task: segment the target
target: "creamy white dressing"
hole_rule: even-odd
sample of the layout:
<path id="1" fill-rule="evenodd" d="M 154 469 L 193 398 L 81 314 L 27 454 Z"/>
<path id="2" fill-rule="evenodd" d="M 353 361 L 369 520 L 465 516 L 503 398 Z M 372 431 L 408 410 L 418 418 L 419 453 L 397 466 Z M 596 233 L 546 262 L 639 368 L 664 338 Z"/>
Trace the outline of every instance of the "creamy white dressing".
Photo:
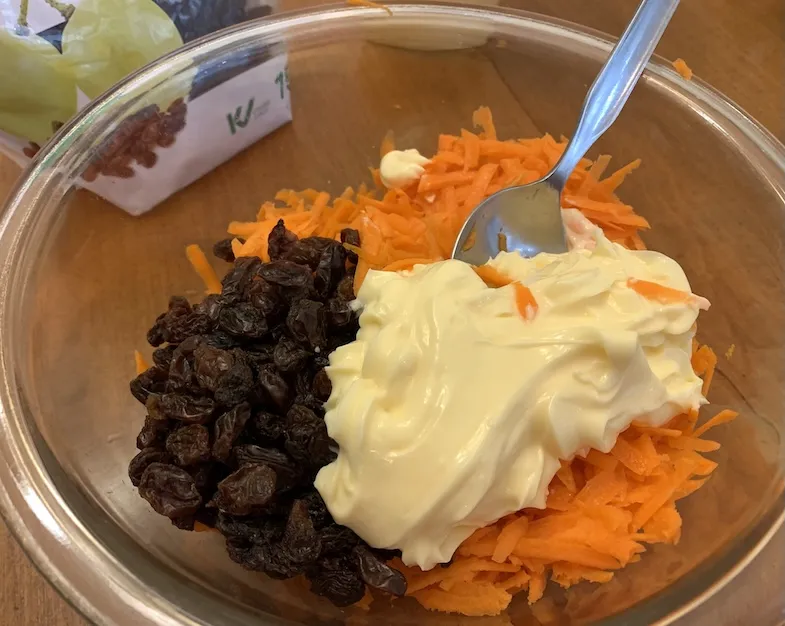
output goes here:
<path id="1" fill-rule="evenodd" d="M 332 353 L 328 372 L 334 388 L 325 414 L 329 434 L 341 446 L 338 458 L 319 472 L 315 484 L 336 521 L 351 528 L 372 546 L 401 549 L 404 563 L 428 569 L 451 558 L 458 545 L 475 530 L 525 507 L 544 507 L 548 486 L 560 462 L 593 448 L 607 453 L 634 418 L 659 426 L 679 412 L 702 405 L 701 384 L 689 361 L 698 310 L 709 303 L 697 297 L 681 303 L 663 304 L 647 299 L 627 286 L 630 278 L 652 281 L 678 290 L 691 291 L 683 271 L 675 261 L 657 252 L 628 250 L 607 240 L 599 229 L 575 221 L 575 235 L 592 239 L 562 255 L 541 254 L 528 260 L 515 253 L 501 253 L 490 264 L 530 288 L 538 304 L 537 314 L 527 322 L 516 309 L 513 287 L 488 288 L 467 263 L 451 260 L 414 268 L 410 273 L 369 272 L 357 296 L 362 309 L 357 339 Z"/>
<path id="2" fill-rule="evenodd" d="M 380 164 L 380 177 L 383 184 L 389 189 L 406 187 L 420 178 L 424 172 L 424 165 L 430 161 L 415 149 L 401 150 L 392 150 L 382 157 Z"/>

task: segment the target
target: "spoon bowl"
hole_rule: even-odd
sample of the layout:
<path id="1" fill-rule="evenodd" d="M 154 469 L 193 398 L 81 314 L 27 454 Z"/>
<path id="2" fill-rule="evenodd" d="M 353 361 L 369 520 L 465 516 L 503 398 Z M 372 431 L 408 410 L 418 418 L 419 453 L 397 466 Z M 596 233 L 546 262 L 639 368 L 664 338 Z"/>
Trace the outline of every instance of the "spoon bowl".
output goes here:
<path id="1" fill-rule="evenodd" d="M 503 189 L 480 204 L 472 213 L 460 233 L 452 256 L 473 265 L 482 265 L 502 251 L 515 250 L 525 257 L 531 257 L 541 252 L 560 253 L 567 251 L 565 231 L 559 207 L 561 189 L 546 178 L 530 184 Z"/>
<path id="2" fill-rule="evenodd" d="M 525 257 L 532 257 L 541 252 L 562 253 L 569 250 L 562 221 L 560 197 L 569 176 L 589 149 L 617 118 L 644 69 L 678 5 L 679 0 L 643 0 L 591 87 L 585 99 L 576 130 L 563 155 L 552 171 L 539 181 L 499 191 L 480 203 L 470 214 L 460 232 L 452 252 L 452 258 L 476 265 L 482 265 L 502 251 L 515 250 Z"/>

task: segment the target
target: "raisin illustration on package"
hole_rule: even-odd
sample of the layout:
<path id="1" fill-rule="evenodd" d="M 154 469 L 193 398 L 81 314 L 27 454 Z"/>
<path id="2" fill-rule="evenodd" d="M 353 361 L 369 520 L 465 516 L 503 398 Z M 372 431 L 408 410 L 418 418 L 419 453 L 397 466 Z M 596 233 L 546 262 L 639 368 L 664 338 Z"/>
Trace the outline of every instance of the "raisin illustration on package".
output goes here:
<path id="1" fill-rule="evenodd" d="M 272 13 L 276 0 L 74 0 L 70 3 L 53 0 L 0 0 L 0 150 L 22 166 L 78 111 L 135 70 L 206 34 Z M 164 90 L 151 92 L 147 101 L 128 106 L 128 115 L 100 142 L 82 174 L 81 185 L 135 215 L 144 212 L 291 119 L 286 54 L 272 46 L 260 46 L 254 50 L 218 59 L 198 59 L 188 73 L 168 82 Z"/>

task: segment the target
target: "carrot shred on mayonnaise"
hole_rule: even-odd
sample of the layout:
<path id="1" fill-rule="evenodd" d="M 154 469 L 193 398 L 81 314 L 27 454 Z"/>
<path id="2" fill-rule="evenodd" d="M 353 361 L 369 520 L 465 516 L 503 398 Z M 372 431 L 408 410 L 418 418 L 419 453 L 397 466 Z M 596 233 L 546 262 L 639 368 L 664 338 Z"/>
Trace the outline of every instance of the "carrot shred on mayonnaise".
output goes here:
<path id="1" fill-rule="evenodd" d="M 675 502 L 699 489 L 718 465 L 700 455 L 718 448 L 719 444 L 702 438 L 709 429 L 732 420 L 738 415 L 726 409 L 696 428 L 697 411 L 680 414 L 660 428 L 635 422 L 621 434 L 609 454 L 594 450 L 563 463 L 549 486 L 546 509 L 525 509 L 478 530 L 460 545 L 450 565 L 425 571 L 393 562 L 406 576 L 410 594 L 428 609 L 476 616 L 501 614 L 516 593 L 526 592 L 530 604 L 542 599 L 548 579 L 565 588 L 582 581 L 608 582 L 618 570 L 639 559 L 647 544 L 679 542 L 682 522 Z M 267 237 L 279 219 L 299 237 L 319 236 L 337 239 L 344 227 L 358 230 L 362 246 L 344 245 L 359 256 L 355 279 L 356 292 L 369 270 L 403 271 L 448 258 L 467 215 L 486 197 L 506 187 L 532 182 L 549 172 L 566 148 L 566 139 L 557 142 L 551 135 L 530 139 L 499 141 L 490 110 L 483 106 L 474 113 L 473 122 L 479 131 L 439 135 L 437 152 L 428 161 L 420 178 L 405 188 L 384 189 L 378 169 L 371 169 L 375 190 L 350 187 L 333 199 L 326 192 L 281 190 L 273 202 L 265 202 L 252 222 L 231 222 L 228 233 L 238 238 L 231 242 L 236 256 L 257 256 L 268 262 Z M 618 186 L 641 164 L 638 159 L 602 179 L 611 159 L 604 154 L 593 161 L 583 158 L 568 180 L 562 199 L 563 208 L 575 208 L 601 229 L 610 240 L 632 249 L 645 249 L 640 233 L 650 224 L 616 196 Z M 529 288 L 487 265 L 474 269 L 490 288 L 513 287 L 511 294 L 522 317 L 529 320 L 537 313 L 537 303 Z M 643 296 L 664 304 L 685 301 L 691 294 L 646 281 L 631 281 L 628 286 Z M 703 394 L 707 394 L 718 358 L 709 348 L 694 343 L 692 369 L 703 378 Z M 221 286 L 200 249 L 191 246 L 186 253 L 211 294 Z M 383 155 L 395 148 L 391 132 L 380 148 Z M 364 0 L 355 4 L 384 8 Z"/>

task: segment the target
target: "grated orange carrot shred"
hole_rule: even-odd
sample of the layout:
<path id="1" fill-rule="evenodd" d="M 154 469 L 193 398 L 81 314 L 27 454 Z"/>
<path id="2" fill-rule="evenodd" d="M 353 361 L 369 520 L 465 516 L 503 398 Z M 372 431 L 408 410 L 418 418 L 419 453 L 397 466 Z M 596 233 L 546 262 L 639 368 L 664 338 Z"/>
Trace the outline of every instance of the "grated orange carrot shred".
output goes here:
<path id="1" fill-rule="evenodd" d="M 134 353 L 135 367 L 136 373 L 138 376 L 150 368 L 149 364 L 138 350 L 135 350 Z"/>
<path id="2" fill-rule="evenodd" d="M 629 279 L 627 285 L 634 291 L 646 298 L 652 300 L 665 304 L 684 302 L 690 299 L 691 295 L 687 292 L 675 289 L 656 283 L 650 281 L 635 279 Z"/>
<path id="3" fill-rule="evenodd" d="M 207 259 L 201 248 L 198 245 L 192 244 L 186 247 L 186 255 L 189 261 L 203 281 L 205 285 L 207 294 L 221 294 L 221 281 L 219 280 L 215 271 Z"/>
<path id="4" fill-rule="evenodd" d="M 682 58 L 678 58 L 672 62 L 672 66 L 680 76 L 682 76 L 686 80 L 691 80 L 693 76 L 693 71 Z"/>
<path id="5" fill-rule="evenodd" d="M 702 438 L 707 430 L 736 418 L 736 412 L 724 410 L 697 428 L 698 411 L 689 411 L 656 428 L 637 421 L 622 433 L 609 454 L 594 450 L 563 463 L 550 484 L 545 510 L 524 509 L 477 531 L 460 545 L 450 565 L 425 572 L 396 560 L 392 564 L 406 576 L 410 594 L 428 609 L 476 616 L 501 614 L 517 593 L 526 593 L 530 604 L 542 599 L 549 579 L 565 588 L 583 581 L 608 583 L 615 571 L 639 560 L 646 543 L 677 543 L 682 522 L 675 503 L 703 486 L 718 464 L 701 455 L 720 446 Z M 462 223 L 477 204 L 500 189 L 536 180 L 552 169 L 567 145 L 565 137 L 558 141 L 549 135 L 533 139 L 499 140 L 490 110 L 481 106 L 471 119 L 478 132 L 439 135 L 437 148 L 419 181 L 407 188 L 387 190 L 381 184 L 378 169 L 371 168 L 375 190 L 348 188 L 335 199 L 316 190 L 278 192 L 275 202 L 264 202 L 252 222 L 232 222 L 228 232 L 238 238 L 231 243 L 236 256 L 257 256 L 268 261 L 267 238 L 279 219 L 300 238 L 314 235 L 338 239 L 342 228 L 352 228 L 360 233 L 361 247 L 345 246 L 360 256 L 354 278 L 357 291 L 370 270 L 400 271 L 449 258 Z M 620 183 L 641 164 L 638 159 L 603 178 L 611 159 L 604 154 L 593 161 L 584 158 L 567 181 L 561 205 L 578 209 L 613 241 L 632 249 L 645 249 L 641 234 L 650 224 L 615 195 Z M 537 302 L 525 286 L 487 265 L 474 269 L 491 288 L 513 284 L 512 297 L 524 317 L 536 312 Z M 703 394 L 707 394 L 718 359 L 710 348 L 694 343 L 692 369 L 703 378 Z M 220 283 L 198 247 L 189 245 L 188 258 L 204 280 L 209 292 L 220 291 Z M 646 297 L 674 302 L 690 295 L 657 284 L 636 281 L 630 286 Z M 352 4 L 388 9 L 370 0 L 348 0 Z M 382 144 L 381 153 L 394 147 L 391 132 Z"/>

